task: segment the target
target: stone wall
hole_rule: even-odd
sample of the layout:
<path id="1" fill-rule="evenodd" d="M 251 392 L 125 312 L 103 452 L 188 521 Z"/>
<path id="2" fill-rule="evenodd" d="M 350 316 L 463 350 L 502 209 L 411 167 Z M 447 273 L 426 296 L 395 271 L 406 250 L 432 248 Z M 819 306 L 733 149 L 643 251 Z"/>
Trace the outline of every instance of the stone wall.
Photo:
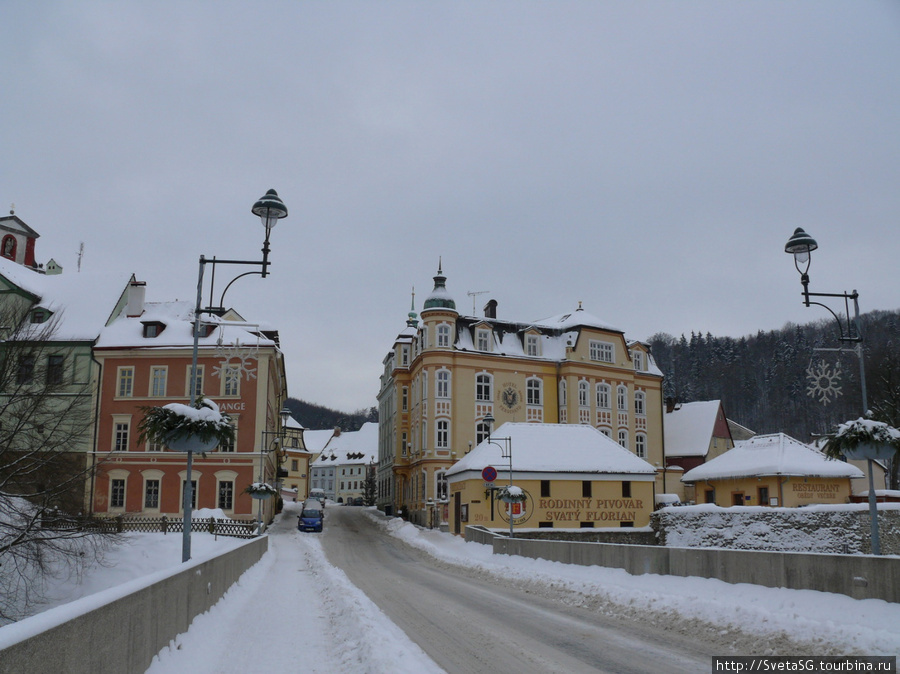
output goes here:
<path id="1" fill-rule="evenodd" d="M 713 548 L 783 552 L 808 552 L 838 554 L 871 554 L 870 518 L 867 504 L 837 506 L 816 506 L 808 508 L 721 507 L 705 505 L 665 508 L 652 514 L 651 522 L 659 545 L 670 547 Z M 900 555 L 900 513 L 895 504 L 879 504 L 879 532 L 882 555 Z"/>

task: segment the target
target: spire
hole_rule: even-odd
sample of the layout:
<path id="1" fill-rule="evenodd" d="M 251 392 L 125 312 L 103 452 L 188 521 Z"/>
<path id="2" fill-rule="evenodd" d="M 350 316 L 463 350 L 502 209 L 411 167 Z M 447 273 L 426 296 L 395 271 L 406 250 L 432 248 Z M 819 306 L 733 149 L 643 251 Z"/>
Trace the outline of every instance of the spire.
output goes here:
<path id="1" fill-rule="evenodd" d="M 434 277 L 434 288 L 431 293 L 425 301 L 423 307 L 423 311 L 428 309 L 437 308 L 444 308 L 456 311 L 456 306 L 454 301 L 447 291 L 446 286 L 446 277 L 443 275 L 441 258 L 439 258 L 439 265 L 437 273 Z"/>
<path id="2" fill-rule="evenodd" d="M 412 290 L 412 295 L 410 312 L 408 313 L 407 326 L 412 327 L 417 327 L 418 323 L 417 314 L 415 311 L 415 291 L 413 285 Z"/>

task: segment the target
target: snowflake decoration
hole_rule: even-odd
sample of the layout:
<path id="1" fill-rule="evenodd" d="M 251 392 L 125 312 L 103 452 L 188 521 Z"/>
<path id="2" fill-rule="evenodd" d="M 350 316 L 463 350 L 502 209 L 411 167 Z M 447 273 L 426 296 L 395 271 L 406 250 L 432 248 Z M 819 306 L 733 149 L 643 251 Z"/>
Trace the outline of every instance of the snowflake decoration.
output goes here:
<path id="1" fill-rule="evenodd" d="M 809 382 L 807 392 L 809 396 L 826 405 L 842 394 L 840 382 L 841 366 L 840 362 L 836 362 L 832 370 L 824 360 L 816 364 L 811 363 L 806 371 Z"/>
<path id="2" fill-rule="evenodd" d="M 256 368 L 249 365 L 256 360 L 257 349 L 243 346 L 239 341 L 235 341 L 233 345 L 225 346 L 220 344 L 216 349 L 217 354 L 222 355 L 222 360 L 219 365 L 213 368 L 212 375 L 218 377 L 227 376 L 232 372 L 236 372 L 238 380 L 245 377 L 249 380 L 256 378 Z"/>

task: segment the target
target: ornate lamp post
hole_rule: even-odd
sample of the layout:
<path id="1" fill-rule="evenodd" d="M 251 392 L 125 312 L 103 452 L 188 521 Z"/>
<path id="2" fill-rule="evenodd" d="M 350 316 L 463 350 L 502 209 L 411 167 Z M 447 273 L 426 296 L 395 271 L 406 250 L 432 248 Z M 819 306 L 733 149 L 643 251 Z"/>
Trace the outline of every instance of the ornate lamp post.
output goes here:
<path id="1" fill-rule="evenodd" d="M 868 414 L 867 392 L 864 363 L 863 338 L 861 328 L 857 291 L 854 289 L 852 293 L 814 293 L 809 291 L 810 278 L 808 273 L 811 262 L 811 253 L 818 248 L 817 242 L 801 228 L 797 228 L 786 244 L 784 251 L 793 255 L 796 268 L 801 278 L 803 302 L 806 307 L 816 305 L 825 308 L 835 320 L 838 326 L 840 342 L 854 343 L 852 349 L 858 357 L 861 389 L 862 417 Z M 870 526 L 873 554 L 881 555 L 877 515 L 877 504 L 874 486 L 873 461 L 870 457 L 867 461 L 869 476 L 869 500 Z M 842 318 L 826 305 L 820 302 L 810 300 L 811 297 L 843 298 L 845 305 L 846 327 Z M 855 310 L 851 320 L 850 303 L 851 299 Z M 841 352 L 844 348 L 828 349 Z"/>
<path id="2" fill-rule="evenodd" d="M 213 270 L 210 288 L 210 297 L 213 293 L 215 265 L 247 265 L 261 267 L 261 271 L 246 272 L 233 279 L 226 287 L 221 298 L 236 279 L 249 274 L 260 274 L 264 279 L 268 272 L 269 236 L 278 220 L 287 216 L 288 210 L 273 188 L 252 206 L 251 212 L 259 217 L 265 229 L 265 237 L 262 251 L 263 257 L 262 261 L 240 260 L 225 260 L 209 259 L 202 255 L 199 259 L 199 270 L 194 319 L 190 391 L 190 401 L 191 407 L 195 403 L 198 391 L 197 371 L 201 317 L 202 313 L 221 314 L 222 303 L 216 308 L 202 309 L 202 300 L 205 265 L 210 264 Z M 187 448 L 187 471 L 183 499 L 183 525 L 182 562 L 189 562 L 191 550 L 191 514 L 193 497 L 192 474 L 193 451 Z"/>

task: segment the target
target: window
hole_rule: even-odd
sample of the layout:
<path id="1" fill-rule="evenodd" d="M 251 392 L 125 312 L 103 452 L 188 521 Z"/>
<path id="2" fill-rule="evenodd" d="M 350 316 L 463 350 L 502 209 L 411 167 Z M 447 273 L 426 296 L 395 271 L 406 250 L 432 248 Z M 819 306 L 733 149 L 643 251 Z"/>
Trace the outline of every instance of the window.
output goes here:
<path id="1" fill-rule="evenodd" d="M 529 378 L 526 382 L 526 403 L 529 405 L 542 405 L 542 380 L 535 378 Z"/>
<path id="2" fill-rule="evenodd" d="M 436 491 L 435 489 L 436 500 L 440 501 L 444 501 L 448 500 L 448 483 L 446 473 L 441 471 L 435 473 Z"/>
<path id="3" fill-rule="evenodd" d="M 203 373 L 204 365 L 197 364 L 193 384 L 193 392 L 195 397 L 199 397 L 203 392 Z M 187 395 L 190 396 L 191 392 L 191 381 L 192 367 L 188 365 L 187 372 Z"/>
<path id="4" fill-rule="evenodd" d="M 401 435 L 401 455 L 405 457 L 407 454 L 407 448 L 408 440 L 407 433 L 403 432 Z"/>
<path id="5" fill-rule="evenodd" d="M 705 502 L 715 504 L 715 489 L 710 489 L 705 491 Z"/>
<path id="6" fill-rule="evenodd" d="M 30 319 L 31 324 L 40 324 L 44 323 L 48 320 L 49 314 L 46 310 L 42 309 L 36 309 L 31 312 Z"/>
<path id="7" fill-rule="evenodd" d="M 126 483 L 125 479 L 111 479 L 110 504 L 110 508 L 124 508 L 125 504 L 125 487 Z"/>
<path id="8" fill-rule="evenodd" d="M 525 342 L 526 351 L 526 355 L 535 357 L 540 355 L 539 342 L 539 335 L 526 335 Z"/>
<path id="9" fill-rule="evenodd" d="M 450 398 L 450 387 L 451 375 L 448 370 L 438 370 L 436 377 L 436 398 Z"/>
<path id="10" fill-rule="evenodd" d="M 236 452 L 237 425 L 236 418 L 232 416 L 232 419 L 235 423 L 235 430 L 234 434 L 230 440 L 226 441 L 220 442 L 217 449 L 220 452 Z"/>
<path id="11" fill-rule="evenodd" d="M 583 380 L 578 382 L 578 403 L 580 407 L 588 407 L 589 403 L 588 399 L 589 395 L 588 390 L 588 382 Z"/>
<path id="12" fill-rule="evenodd" d="M 218 485 L 218 492 L 217 507 L 223 510 L 229 510 L 233 509 L 234 486 L 234 482 L 230 481 L 220 481 Z"/>
<path id="13" fill-rule="evenodd" d="M 488 374 L 480 374 L 476 376 L 476 401 L 490 401 L 493 399 L 492 392 L 492 375 Z"/>
<path id="14" fill-rule="evenodd" d="M 291 462 L 291 472 L 295 472 L 299 470 L 299 461 L 296 459 L 292 459 Z"/>
<path id="15" fill-rule="evenodd" d="M 148 442 L 147 447 L 147 451 L 152 452 L 162 452 L 165 448 L 163 444 L 158 442 Z"/>
<path id="16" fill-rule="evenodd" d="M 437 326 L 437 347 L 450 347 L 450 326 L 446 324 L 441 324 Z"/>
<path id="17" fill-rule="evenodd" d="M 631 485 L 631 481 L 622 481 L 622 498 L 631 498 L 632 494 Z"/>
<path id="18" fill-rule="evenodd" d="M 158 322 L 147 322 L 143 324 L 143 337 L 148 338 L 156 338 L 162 333 L 165 328 L 165 324 Z"/>
<path id="19" fill-rule="evenodd" d="M 565 380 L 561 380 L 559 384 L 559 400 L 560 406 L 566 406 L 567 402 L 567 386 Z"/>
<path id="20" fill-rule="evenodd" d="M 614 346 L 612 343 L 594 340 L 591 340 L 589 344 L 589 356 L 591 360 L 610 363 L 614 363 Z"/>
<path id="21" fill-rule="evenodd" d="M 636 455 L 640 458 L 646 458 L 646 454 L 647 450 L 646 445 L 646 435 L 642 433 L 637 433 L 635 439 L 635 451 Z"/>
<path id="22" fill-rule="evenodd" d="M 48 359 L 46 379 L 48 385 L 57 385 L 62 384 L 64 377 L 64 356 L 60 355 L 50 355 Z"/>
<path id="23" fill-rule="evenodd" d="M 479 351 L 490 351 L 490 331 L 485 329 L 478 329 L 476 332 L 476 349 Z"/>
<path id="24" fill-rule="evenodd" d="M 599 409 L 611 409 L 611 389 L 609 384 L 601 383 L 596 385 L 596 404 Z"/>
<path id="25" fill-rule="evenodd" d="M 438 420 L 436 426 L 436 449 L 449 449 L 449 422 L 446 420 Z"/>
<path id="26" fill-rule="evenodd" d="M 32 383 L 34 374 L 35 362 L 35 357 L 32 355 L 23 355 L 18 359 L 17 378 L 17 383 L 20 385 Z"/>
<path id="27" fill-rule="evenodd" d="M 149 509 L 158 509 L 160 506 L 160 480 L 155 479 L 145 481 L 144 502 L 144 508 Z"/>
<path id="28" fill-rule="evenodd" d="M 551 493 L 550 484 L 550 480 L 540 480 L 540 493 L 541 497 L 545 498 L 550 497 Z"/>
<path id="29" fill-rule="evenodd" d="M 627 448 L 628 446 L 628 431 L 624 429 L 620 429 L 618 432 L 618 442 L 622 447 Z"/>
<path id="30" fill-rule="evenodd" d="M 586 481 L 582 481 L 582 498 L 592 498 L 592 485 L 591 481 L 584 480 Z"/>
<path id="31" fill-rule="evenodd" d="M 476 445 L 480 444 L 485 441 L 488 437 L 489 433 L 488 425 L 482 422 L 476 423 Z"/>
<path id="32" fill-rule="evenodd" d="M 623 412 L 627 411 L 627 387 L 623 385 L 619 385 L 617 388 L 617 407 L 619 411 Z"/>
<path id="33" fill-rule="evenodd" d="M 114 425 L 114 451 L 128 451 L 129 434 L 130 426 L 129 422 L 116 422 Z"/>
<path id="34" fill-rule="evenodd" d="M 223 369 L 223 396 L 238 396 L 240 392 L 240 369 L 235 366 L 228 366 Z"/>
<path id="35" fill-rule="evenodd" d="M 636 391 L 634 395 L 634 411 L 636 415 L 643 416 L 645 415 L 645 393 L 641 391 Z"/>
<path id="36" fill-rule="evenodd" d="M 163 366 L 155 366 L 151 368 L 151 388 L 150 393 L 151 397 L 165 397 L 167 389 L 167 368 Z"/>
<path id="37" fill-rule="evenodd" d="M 117 397 L 132 397 L 133 393 L 134 373 L 134 367 L 120 367 L 118 370 L 118 378 Z"/>
<path id="38" fill-rule="evenodd" d="M 644 352 L 635 350 L 631 352 L 631 353 L 635 371 L 645 371 L 645 365 Z"/>
<path id="39" fill-rule="evenodd" d="M 409 346 L 403 345 L 401 348 L 401 366 L 408 366 L 409 362 Z"/>
<path id="40" fill-rule="evenodd" d="M 539 528 L 553 528 L 553 525 L 554 526 L 552 521 L 542 521 L 538 523 Z"/>
<path id="41" fill-rule="evenodd" d="M 405 386 L 402 387 L 401 402 L 401 407 L 402 411 L 408 411 L 409 388 Z"/>
<path id="42" fill-rule="evenodd" d="M 602 427 L 599 429 L 606 437 L 611 438 L 611 429 L 604 427 Z"/>

